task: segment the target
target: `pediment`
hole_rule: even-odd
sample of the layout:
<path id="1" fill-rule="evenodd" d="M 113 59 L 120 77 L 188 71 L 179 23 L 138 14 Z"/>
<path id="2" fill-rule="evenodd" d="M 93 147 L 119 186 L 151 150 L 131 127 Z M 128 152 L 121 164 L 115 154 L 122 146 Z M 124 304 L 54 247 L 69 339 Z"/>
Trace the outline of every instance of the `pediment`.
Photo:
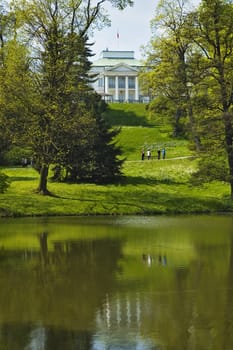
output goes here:
<path id="1" fill-rule="evenodd" d="M 116 72 L 138 72 L 138 70 L 137 69 L 126 64 L 120 63 L 112 67 L 110 67 L 106 69 L 107 71 Z"/>

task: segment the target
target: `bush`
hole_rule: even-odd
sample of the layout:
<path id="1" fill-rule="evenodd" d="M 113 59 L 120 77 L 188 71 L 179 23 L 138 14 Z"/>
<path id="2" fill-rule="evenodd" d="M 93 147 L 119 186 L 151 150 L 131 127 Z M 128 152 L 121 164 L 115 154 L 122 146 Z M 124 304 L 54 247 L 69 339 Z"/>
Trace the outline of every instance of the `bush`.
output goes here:
<path id="1" fill-rule="evenodd" d="M 226 184 L 229 180 L 228 175 L 228 168 L 227 159 L 220 155 L 218 155 L 218 157 L 214 155 L 208 155 L 208 156 L 200 158 L 199 161 L 198 166 L 198 170 L 192 174 L 191 179 L 191 183 L 194 185 L 199 185 L 203 183 L 209 183 L 213 181 L 217 181 L 226 182 Z"/>
<path id="2" fill-rule="evenodd" d="M 0 193 L 4 193 L 6 191 L 9 186 L 9 180 L 8 176 L 1 172 L 0 173 Z"/>
<path id="3" fill-rule="evenodd" d="M 2 164 L 5 165 L 12 166 L 22 165 L 22 159 L 27 159 L 29 163 L 30 161 L 32 153 L 32 151 L 31 150 L 27 148 L 23 148 L 18 146 L 14 146 L 7 152 L 3 155 L 2 160 Z"/>

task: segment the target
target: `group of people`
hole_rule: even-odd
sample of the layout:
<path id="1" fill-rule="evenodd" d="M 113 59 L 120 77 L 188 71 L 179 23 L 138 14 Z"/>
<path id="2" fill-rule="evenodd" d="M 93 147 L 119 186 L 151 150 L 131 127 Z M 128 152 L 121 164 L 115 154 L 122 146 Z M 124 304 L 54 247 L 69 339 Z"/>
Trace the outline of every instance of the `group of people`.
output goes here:
<path id="1" fill-rule="evenodd" d="M 162 148 L 162 150 L 158 149 L 157 154 L 157 159 L 160 160 L 162 156 L 162 159 L 165 159 L 166 157 L 166 152 L 165 148 Z M 152 156 L 152 153 L 150 149 L 148 149 L 146 155 L 148 160 L 150 160 Z M 141 159 L 144 160 L 145 158 L 145 152 L 146 151 L 142 150 Z"/>
<path id="2" fill-rule="evenodd" d="M 28 165 L 28 159 L 27 158 L 23 158 L 22 157 L 21 162 L 22 167 L 27 167 Z"/>
<path id="3" fill-rule="evenodd" d="M 24 156 L 21 160 L 21 163 L 22 167 L 26 167 L 30 165 L 31 166 L 33 166 L 33 159 L 31 159 L 33 158 L 29 159 L 25 157 Z"/>

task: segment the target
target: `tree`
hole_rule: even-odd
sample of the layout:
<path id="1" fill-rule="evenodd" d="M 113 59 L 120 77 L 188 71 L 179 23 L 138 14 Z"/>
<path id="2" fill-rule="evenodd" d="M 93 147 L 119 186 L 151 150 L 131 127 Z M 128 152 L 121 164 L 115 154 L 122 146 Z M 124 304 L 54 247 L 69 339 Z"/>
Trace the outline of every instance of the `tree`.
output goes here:
<path id="1" fill-rule="evenodd" d="M 26 116 L 30 121 L 32 101 L 31 98 L 33 92 L 31 74 L 29 68 L 28 53 L 27 49 L 18 39 L 17 30 L 16 15 L 12 12 L 7 11 L 7 7 L 2 7 L 0 11 L 0 94 L 0 156 L 4 158 L 4 154 L 10 150 L 15 145 L 22 145 L 25 141 L 25 133 L 24 133 L 27 122 Z"/>
<path id="2" fill-rule="evenodd" d="M 6 107 L 5 88 L 5 82 L 6 78 L 5 69 L 5 46 L 9 39 L 8 38 L 9 34 L 7 33 L 10 33 L 12 29 L 12 23 L 11 19 L 12 17 L 7 11 L 3 3 L 1 6 L 0 4 L 0 108 L 0 122 L 1 120 L 0 127 L 0 147 L 1 153 L 6 149 L 9 143 L 8 137 L 7 136 L 5 130 L 4 116 Z"/>
<path id="3" fill-rule="evenodd" d="M 3 1 L 1 5 L 0 6 L 0 49 L 4 48 L 5 43 L 14 37 L 15 33 L 15 17 L 13 12 L 9 11 L 8 7 L 7 9 L 7 4 Z M 3 61 L 3 51 L 1 51 L 0 60 L 1 64 Z"/>
<path id="4" fill-rule="evenodd" d="M 148 81 L 150 89 L 154 98 L 151 108 L 161 110 L 162 104 L 166 111 L 167 107 L 173 116 L 170 120 L 172 122 L 175 136 L 184 131 L 180 120 L 185 117 L 188 121 L 186 124 L 186 132 L 190 133 L 197 149 L 200 149 L 199 139 L 195 127 L 195 123 L 191 95 L 194 91 L 191 91 L 193 75 L 190 66 L 193 44 L 190 38 L 187 34 L 190 27 L 190 17 L 187 9 L 188 4 L 182 0 L 164 0 L 159 2 L 157 9 L 157 14 L 152 23 L 155 33 L 155 37 L 151 39 L 150 51 L 146 65 L 150 67 L 151 71 L 144 73 Z"/>
<path id="5" fill-rule="evenodd" d="M 0 128 L 2 137 L 5 140 L 6 146 L 16 142 L 20 139 L 23 139 L 24 132 L 27 121 L 25 117 L 26 115 L 30 118 L 30 114 L 31 100 L 30 102 L 32 87 L 31 83 L 32 81 L 29 69 L 27 55 L 27 51 L 24 46 L 17 41 L 17 39 L 12 39 L 4 45 L 4 61 L 0 70 L 0 97 L 0 104 L 1 108 L 0 112 L 1 124 Z"/>
<path id="6" fill-rule="evenodd" d="M 233 61 L 232 57 L 233 47 L 233 7 L 231 1 L 221 0 L 203 0 L 197 13 L 194 21 L 193 40 L 201 52 L 201 65 L 203 78 L 202 83 L 206 88 L 211 104 L 211 117 L 208 122 L 207 126 L 209 131 L 205 132 L 203 136 L 208 140 L 206 149 L 208 155 L 213 149 L 215 145 L 215 150 L 220 147 L 222 156 L 221 169 L 227 162 L 227 176 L 224 178 L 230 185 L 231 198 L 233 199 L 233 115 L 232 111 L 233 95 Z"/>
<path id="7" fill-rule="evenodd" d="M 34 109 L 34 115 L 29 129 L 36 162 L 40 171 L 40 180 L 37 192 L 48 195 L 47 184 L 48 173 L 50 165 L 65 157 L 66 148 L 62 139 L 73 139 L 75 130 L 82 140 L 87 141 L 93 126 L 93 113 L 95 113 L 86 102 L 87 96 L 91 94 L 88 77 L 88 70 L 90 66 L 88 59 L 90 52 L 88 48 L 88 34 L 91 29 L 104 21 L 103 7 L 107 0 L 94 1 L 88 0 L 67 2 L 63 0 L 39 0 L 35 2 L 28 1 L 19 3 L 25 23 L 25 33 L 31 37 L 34 46 L 32 50 L 34 66 L 34 73 L 38 94 L 37 104 Z M 124 9 L 128 5 L 132 5 L 132 0 L 111 0 L 110 3 L 120 9 Z"/>
<path id="8" fill-rule="evenodd" d="M 86 137 L 84 139 L 80 133 L 80 128 L 75 128 L 71 143 L 65 138 L 63 138 L 65 152 L 59 156 L 61 156 L 54 169 L 55 171 L 54 178 L 60 181 L 70 181 L 74 182 L 81 181 L 108 182 L 113 180 L 121 175 L 121 166 L 123 161 L 118 158 L 121 153 L 121 151 L 114 140 L 120 129 L 110 129 L 102 117 L 102 114 L 106 108 L 105 102 L 101 100 L 101 96 L 97 94 L 92 94 L 87 96 L 87 103 L 89 111 L 93 110 L 88 119 L 85 128 Z M 70 138 L 69 133 L 66 138 Z"/>
<path id="9" fill-rule="evenodd" d="M 158 38 L 152 39 L 151 48 L 146 64 L 151 69 L 145 73 L 141 74 L 141 78 L 144 82 L 145 89 L 150 92 L 152 99 L 149 108 L 159 115 L 162 114 L 162 119 L 166 118 L 167 122 L 171 124 L 173 128 L 173 136 L 176 137 L 185 134 L 185 122 L 187 115 L 185 105 L 185 101 L 184 86 L 180 76 L 177 75 L 178 71 L 179 59 L 177 55 L 177 51 L 174 45 L 174 41 L 167 37 L 167 38 L 160 37 Z"/>
<path id="10" fill-rule="evenodd" d="M 192 137 L 201 155 L 199 174 L 203 180 L 209 181 L 215 179 L 227 181 L 230 185 L 231 198 L 233 199 L 233 114 L 232 110 L 233 96 L 233 61 L 232 57 L 233 47 L 233 10 L 232 1 L 222 0 L 203 0 L 197 10 L 184 12 L 184 2 L 180 0 L 165 0 L 160 3 L 162 11 L 155 20 L 156 25 L 159 25 L 161 38 L 153 41 L 151 47 L 155 49 L 149 57 L 152 62 L 153 70 L 149 73 L 151 79 L 153 92 L 156 97 L 155 109 L 158 105 L 157 101 L 161 102 L 161 97 L 165 97 L 166 106 L 175 112 L 175 119 L 179 120 L 181 116 L 188 116 Z"/>

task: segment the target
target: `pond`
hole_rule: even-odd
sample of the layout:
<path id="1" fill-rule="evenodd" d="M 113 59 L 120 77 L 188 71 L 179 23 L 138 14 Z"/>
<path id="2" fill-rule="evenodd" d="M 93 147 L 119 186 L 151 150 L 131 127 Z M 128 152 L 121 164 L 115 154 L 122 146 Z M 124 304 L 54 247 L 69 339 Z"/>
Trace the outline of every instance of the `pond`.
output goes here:
<path id="1" fill-rule="evenodd" d="M 151 217 L 105 217 L 0 219 L 0 349 L 9 350 L 151 350 L 233 350 L 233 217 L 225 215 L 213 216 L 205 216 Z"/>

